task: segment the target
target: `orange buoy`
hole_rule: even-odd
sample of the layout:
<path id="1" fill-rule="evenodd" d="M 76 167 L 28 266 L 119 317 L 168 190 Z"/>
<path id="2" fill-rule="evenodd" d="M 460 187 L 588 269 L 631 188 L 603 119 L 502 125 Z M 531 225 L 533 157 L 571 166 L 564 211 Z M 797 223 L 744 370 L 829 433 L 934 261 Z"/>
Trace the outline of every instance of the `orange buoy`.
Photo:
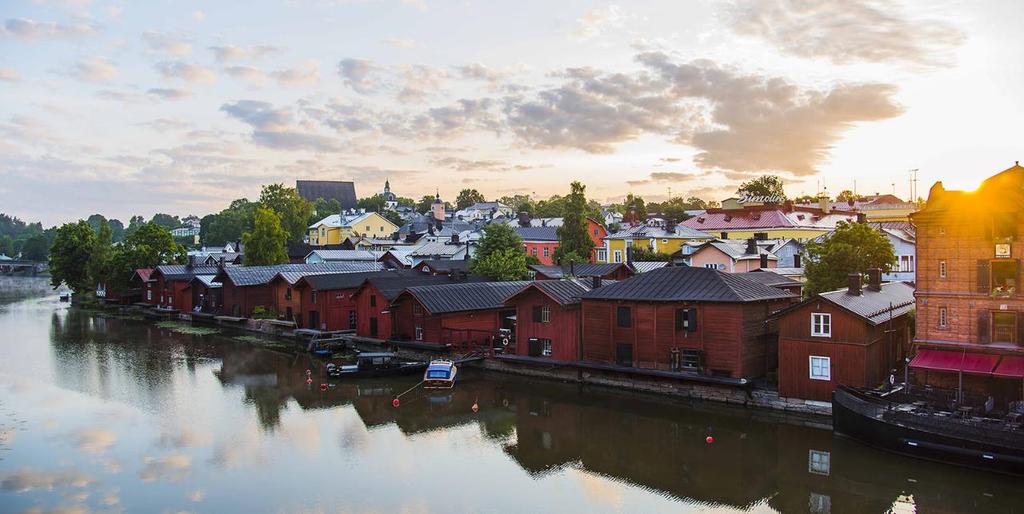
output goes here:
<path id="1" fill-rule="evenodd" d="M 474 403 L 471 408 L 474 413 L 477 413 L 479 410 L 479 405 L 476 403 Z"/>
<path id="2" fill-rule="evenodd" d="M 321 391 L 325 391 L 328 389 L 328 385 L 325 383 L 321 383 L 319 387 Z"/>
<path id="3" fill-rule="evenodd" d="M 399 407 L 400 403 L 400 401 L 398 398 L 394 398 L 392 402 L 393 407 Z"/>
<path id="4" fill-rule="evenodd" d="M 714 442 L 714 438 L 711 436 L 707 436 L 706 438 L 706 442 L 707 444 L 711 444 Z"/>

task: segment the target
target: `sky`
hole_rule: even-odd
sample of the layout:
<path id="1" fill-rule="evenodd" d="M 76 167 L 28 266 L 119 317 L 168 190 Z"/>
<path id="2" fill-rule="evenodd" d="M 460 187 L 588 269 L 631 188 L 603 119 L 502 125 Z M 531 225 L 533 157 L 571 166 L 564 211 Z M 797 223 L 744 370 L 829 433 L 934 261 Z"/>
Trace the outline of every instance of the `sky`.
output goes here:
<path id="1" fill-rule="evenodd" d="M 1018 117 L 1024 110 L 1021 20 L 1024 3 L 1013 1 L 762 0 L 600 3 L 578 1 L 304 0 L 230 2 L 37 0 L 5 3 L 0 11 L 0 211 L 49 225 L 100 213 L 125 220 L 137 213 L 205 214 L 221 210 L 236 197 L 256 198 L 262 184 L 309 179 L 354 180 L 359 197 L 379 192 L 387 179 L 397 194 L 417 198 L 437 191 L 449 201 L 463 188 L 475 188 L 490 198 L 514 194 L 564 194 L 572 180 L 583 180 L 592 199 L 612 203 L 630 192 L 655 201 L 678 195 L 723 200 L 743 181 L 768 173 L 781 175 L 790 195 L 840 192 L 911 194 L 910 170 L 917 169 L 919 197 L 938 179 L 948 188 L 969 188 L 1024 157 Z"/>

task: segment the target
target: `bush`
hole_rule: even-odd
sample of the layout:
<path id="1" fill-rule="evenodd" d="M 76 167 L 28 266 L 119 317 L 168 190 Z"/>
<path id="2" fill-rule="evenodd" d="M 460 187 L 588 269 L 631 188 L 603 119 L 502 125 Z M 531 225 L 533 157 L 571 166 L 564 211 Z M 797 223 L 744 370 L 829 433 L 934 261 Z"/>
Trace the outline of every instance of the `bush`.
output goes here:
<path id="1" fill-rule="evenodd" d="M 251 319 L 277 319 L 277 314 L 274 309 L 259 305 L 260 306 L 255 306 L 251 314 Z"/>

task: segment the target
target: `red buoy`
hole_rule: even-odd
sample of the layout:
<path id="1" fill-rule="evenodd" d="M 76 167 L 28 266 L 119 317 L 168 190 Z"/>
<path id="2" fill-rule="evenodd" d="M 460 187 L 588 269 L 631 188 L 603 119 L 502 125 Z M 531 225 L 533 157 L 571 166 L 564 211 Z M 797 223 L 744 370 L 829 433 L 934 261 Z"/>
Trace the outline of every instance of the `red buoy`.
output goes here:
<path id="1" fill-rule="evenodd" d="M 309 369 L 307 369 L 305 373 L 308 376 L 312 375 L 311 374 L 311 370 Z"/>
<path id="2" fill-rule="evenodd" d="M 477 413 L 479 410 L 479 405 L 476 403 L 474 403 L 471 408 L 474 413 Z"/>
<path id="3" fill-rule="evenodd" d="M 392 402 L 393 407 L 399 407 L 400 403 L 400 401 L 398 398 L 394 398 Z"/>
<path id="4" fill-rule="evenodd" d="M 309 376 L 306 380 L 307 385 L 311 385 L 313 382 L 312 378 L 310 377 Z"/>
<path id="5" fill-rule="evenodd" d="M 711 436 L 707 436 L 706 438 L 706 442 L 707 444 L 711 444 L 714 442 L 714 438 Z"/>
<path id="6" fill-rule="evenodd" d="M 321 391 L 325 391 L 328 389 L 328 385 L 325 383 L 321 383 L 319 387 Z"/>

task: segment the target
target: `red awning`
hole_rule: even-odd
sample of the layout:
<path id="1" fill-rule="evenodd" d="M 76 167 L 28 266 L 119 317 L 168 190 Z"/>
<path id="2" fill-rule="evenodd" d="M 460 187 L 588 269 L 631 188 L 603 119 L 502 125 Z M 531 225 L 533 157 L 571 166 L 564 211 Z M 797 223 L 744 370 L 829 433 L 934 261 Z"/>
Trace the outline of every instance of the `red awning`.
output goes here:
<path id="1" fill-rule="evenodd" d="M 1012 356 L 1004 356 L 998 366 L 992 374 L 999 377 L 1020 378 L 1024 378 L 1024 357 Z"/>
<path id="2" fill-rule="evenodd" d="M 920 369 L 971 373 L 978 374 L 991 374 L 999 361 L 999 356 L 995 355 L 950 351 L 924 349 L 919 351 L 910 363 L 910 367 Z"/>

